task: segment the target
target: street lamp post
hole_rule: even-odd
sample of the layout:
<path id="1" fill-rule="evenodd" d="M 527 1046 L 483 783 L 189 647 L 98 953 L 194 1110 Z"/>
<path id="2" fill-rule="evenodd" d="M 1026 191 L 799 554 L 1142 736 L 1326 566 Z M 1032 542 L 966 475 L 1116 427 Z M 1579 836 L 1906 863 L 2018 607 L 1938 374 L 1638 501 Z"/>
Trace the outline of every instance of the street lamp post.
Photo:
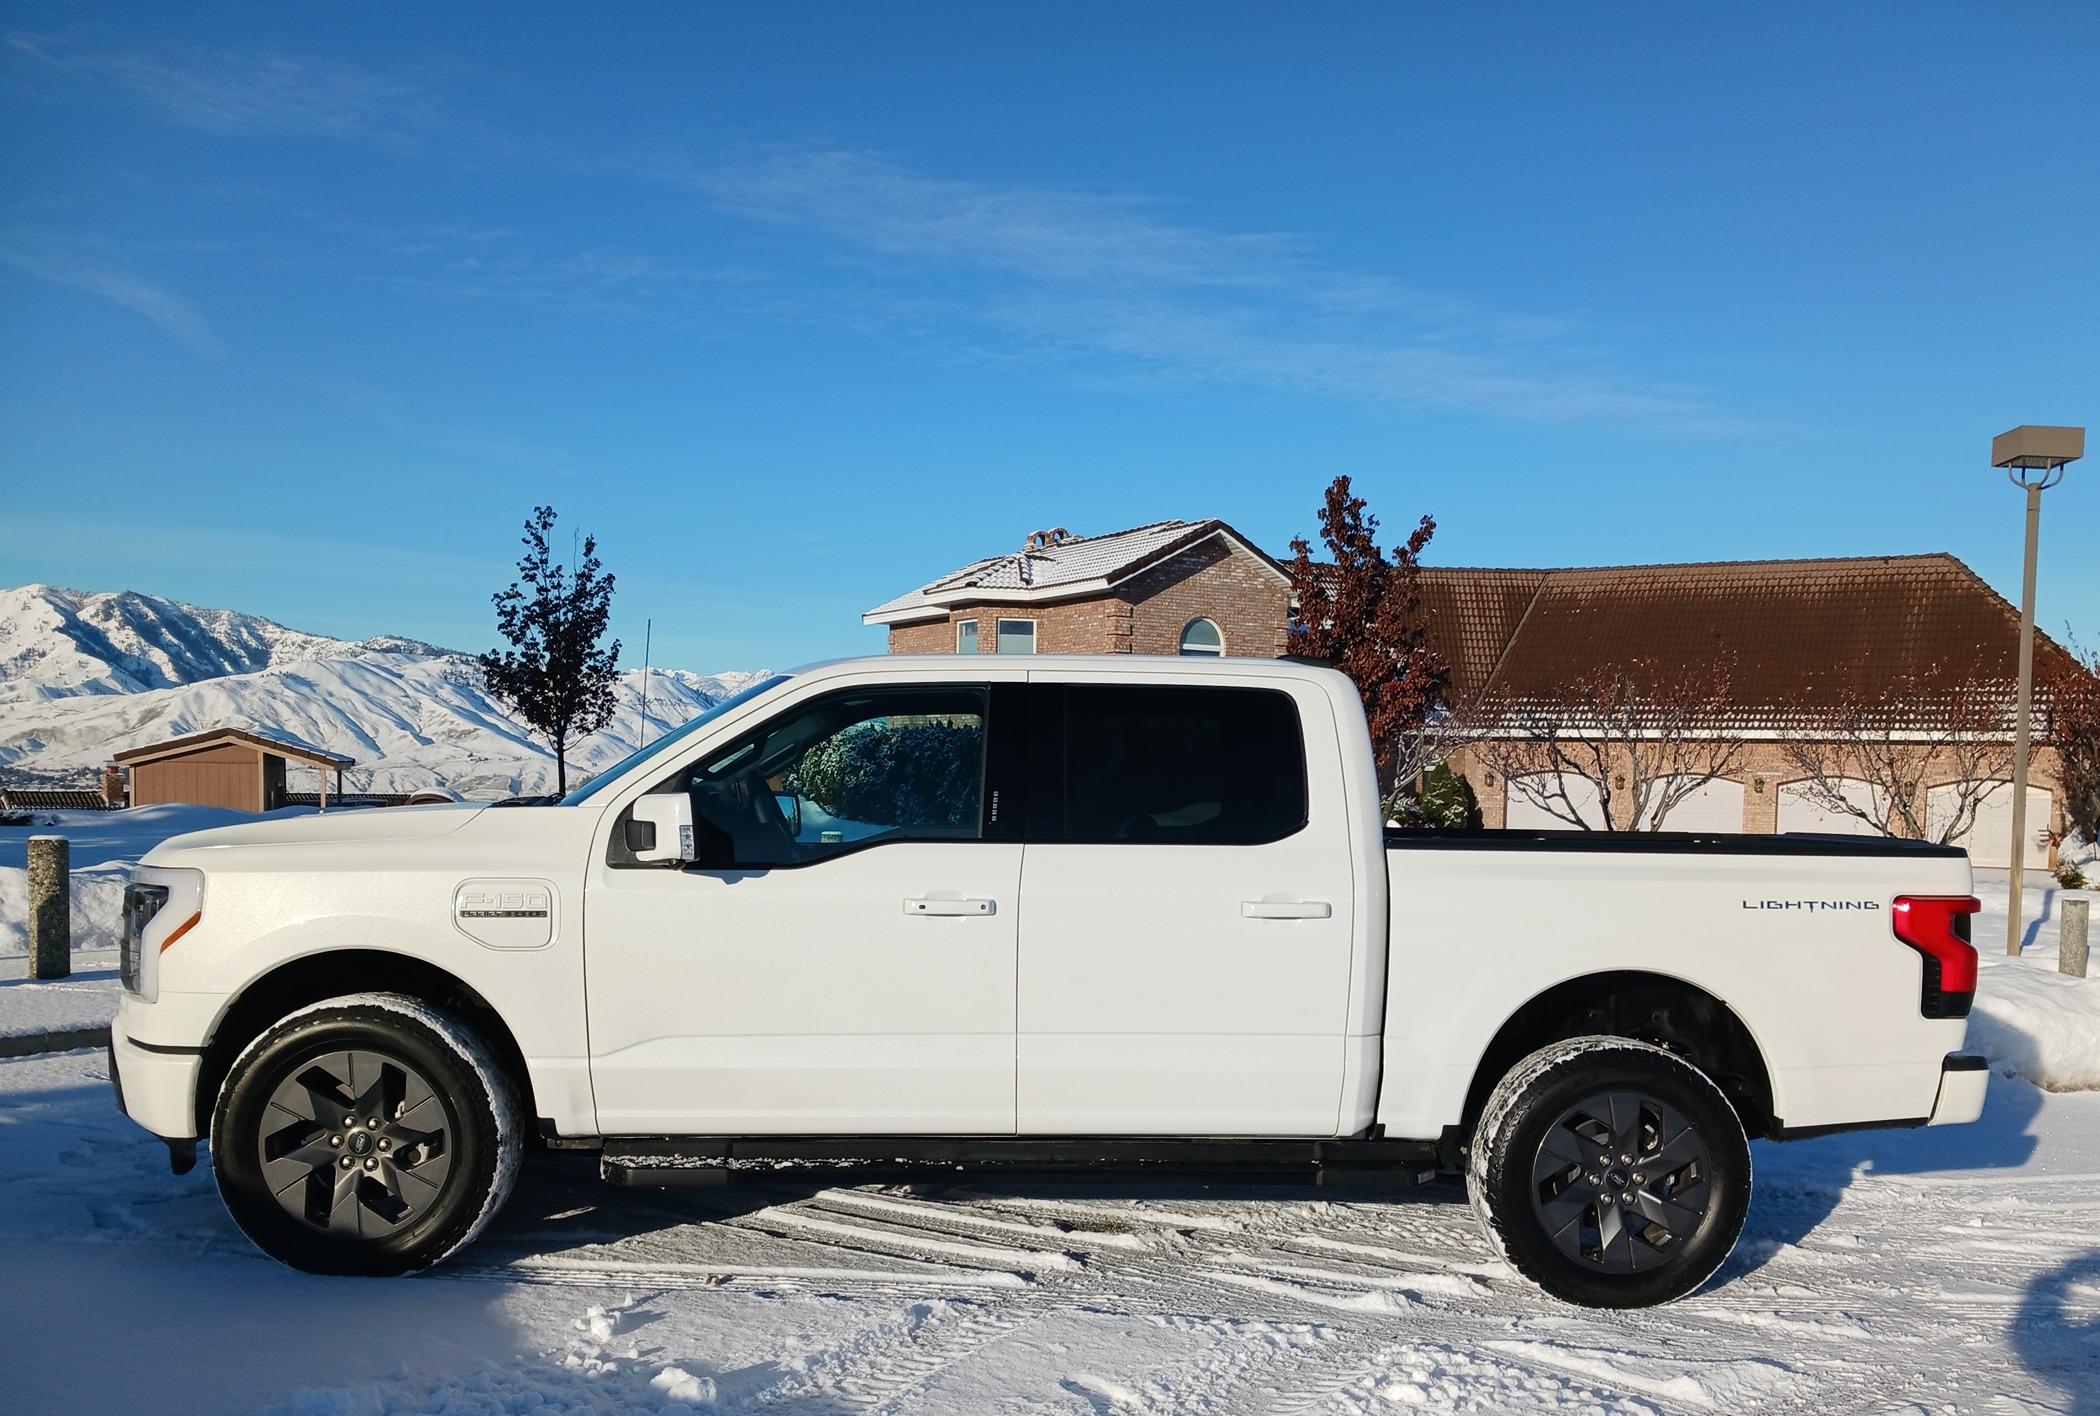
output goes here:
<path id="1" fill-rule="evenodd" d="M 2025 541 L 2018 660 L 2018 691 L 2016 711 L 2008 918 L 2006 954 L 2017 955 L 2021 947 L 2027 792 L 2030 753 L 2035 586 L 2041 492 L 2060 481 L 2065 465 L 2083 456 L 2084 428 L 2023 424 L 1993 439 L 1992 466 L 2005 469 L 2009 480 L 2026 494 Z"/>

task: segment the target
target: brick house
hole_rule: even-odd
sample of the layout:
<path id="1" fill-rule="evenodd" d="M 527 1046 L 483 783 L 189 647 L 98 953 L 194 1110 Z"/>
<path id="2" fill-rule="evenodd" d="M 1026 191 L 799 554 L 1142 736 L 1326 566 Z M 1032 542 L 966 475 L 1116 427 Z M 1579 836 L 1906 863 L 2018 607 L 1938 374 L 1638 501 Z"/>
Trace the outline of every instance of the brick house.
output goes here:
<path id="1" fill-rule="evenodd" d="M 1221 520 L 1169 520 L 1102 535 L 1074 536 L 1059 528 L 1031 533 L 1018 550 L 980 559 L 864 613 L 863 623 L 887 625 L 889 652 L 1122 653 L 1278 656 L 1284 653 L 1292 599 L 1290 579 L 1282 566 Z"/>
<path id="2" fill-rule="evenodd" d="M 1463 707 L 1488 697 L 1547 697 L 1587 666 L 1643 659 L 1663 665 L 1708 663 L 1723 649 L 1731 660 L 1729 733 L 1750 739 L 1740 769 L 1682 802 L 1665 823 L 1678 829 L 1862 831 L 1865 823 L 1816 806 L 1800 789 L 1785 743 L 1803 740 L 1805 721 L 1845 691 L 1870 692 L 1928 667 L 1978 682 L 2011 683 L 2017 652 L 2017 611 L 1951 554 L 1565 569 L 1424 567 L 1422 585 L 1433 641 L 1452 666 L 1452 701 Z M 1054 530 L 1033 533 L 1018 551 L 986 557 L 866 612 L 863 623 L 886 625 L 890 652 L 1201 653 L 1267 657 L 1284 653 L 1294 600 L 1286 570 L 1227 523 L 1165 521 L 1088 538 Z M 1558 826 L 1464 750 L 1452 762 L 1471 783 L 1489 826 Z M 2003 865 L 2009 853 L 2010 791 L 1988 797 L 1968 841 L 1977 863 Z M 2051 752 L 2036 750 L 2027 816 L 2036 832 L 2065 830 Z M 2068 651 L 2038 633 L 2037 681 L 2076 665 Z M 2031 839 L 2026 860 L 2039 867 L 2052 852 Z"/>

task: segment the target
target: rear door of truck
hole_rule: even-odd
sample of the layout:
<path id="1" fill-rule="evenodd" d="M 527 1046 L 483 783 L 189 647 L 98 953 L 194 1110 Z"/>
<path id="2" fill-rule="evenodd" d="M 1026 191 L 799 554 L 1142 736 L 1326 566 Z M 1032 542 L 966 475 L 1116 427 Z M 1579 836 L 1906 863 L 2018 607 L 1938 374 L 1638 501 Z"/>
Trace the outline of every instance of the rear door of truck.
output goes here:
<path id="1" fill-rule="evenodd" d="M 1032 673 L 1029 707 L 1032 764 L 1020 910 L 1016 1074 L 1017 1128 L 1021 1134 L 1333 1135 L 1342 1091 L 1355 895 L 1343 777 L 1328 700 L 1316 685 L 1271 676 L 1207 674 L 1198 682 L 1145 683 L 1074 671 Z"/>

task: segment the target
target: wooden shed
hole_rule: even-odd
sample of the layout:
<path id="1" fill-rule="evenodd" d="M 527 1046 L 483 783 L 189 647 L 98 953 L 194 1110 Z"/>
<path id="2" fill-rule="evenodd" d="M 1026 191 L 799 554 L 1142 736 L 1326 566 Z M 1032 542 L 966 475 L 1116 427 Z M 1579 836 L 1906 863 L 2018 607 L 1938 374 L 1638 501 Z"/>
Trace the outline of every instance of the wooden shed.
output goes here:
<path id="1" fill-rule="evenodd" d="M 171 803 L 204 804 L 254 812 L 274 810 L 289 804 L 286 779 L 289 762 L 316 769 L 321 784 L 320 804 L 326 808 L 332 774 L 335 797 L 341 797 L 341 771 L 355 764 L 353 759 L 245 729 L 229 727 L 198 733 L 113 754 L 115 762 L 129 771 L 131 806 Z"/>

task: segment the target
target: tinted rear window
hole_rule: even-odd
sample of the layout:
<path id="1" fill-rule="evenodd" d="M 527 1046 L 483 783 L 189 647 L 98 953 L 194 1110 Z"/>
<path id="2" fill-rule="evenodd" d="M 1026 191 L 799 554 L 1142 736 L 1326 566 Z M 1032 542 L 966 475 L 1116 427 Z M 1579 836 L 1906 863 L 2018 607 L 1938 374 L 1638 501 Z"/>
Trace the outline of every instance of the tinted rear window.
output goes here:
<path id="1" fill-rule="evenodd" d="M 1064 839 L 1071 842 L 1248 845 L 1277 841 L 1302 829 L 1308 812 L 1302 732 L 1294 702 L 1286 693 L 1256 688 L 1072 685 L 1066 688 L 1063 733 Z"/>

